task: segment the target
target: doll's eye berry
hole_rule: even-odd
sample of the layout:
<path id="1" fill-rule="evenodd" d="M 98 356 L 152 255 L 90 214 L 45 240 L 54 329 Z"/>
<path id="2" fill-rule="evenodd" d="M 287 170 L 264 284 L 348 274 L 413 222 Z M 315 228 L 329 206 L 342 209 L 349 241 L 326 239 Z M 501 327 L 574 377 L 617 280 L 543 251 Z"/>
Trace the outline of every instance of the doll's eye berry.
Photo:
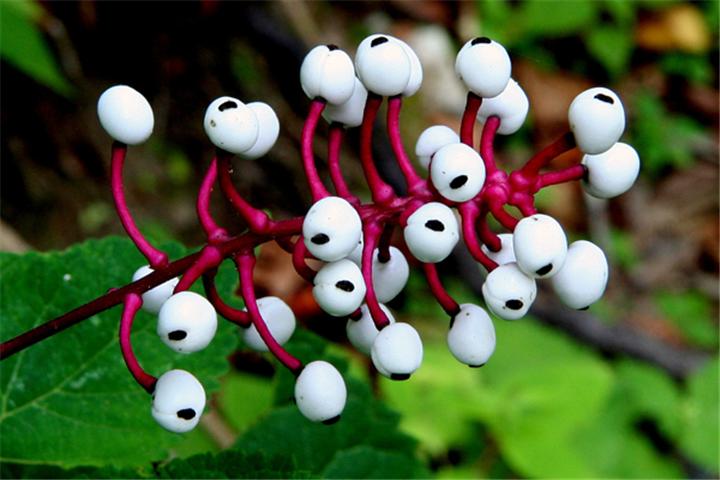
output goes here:
<path id="1" fill-rule="evenodd" d="M 483 43 L 483 44 L 487 44 L 491 43 L 491 39 L 490 39 L 487 37 L 476 37 L 476 38 L 472 40 L 471 45 L 475 45 Z"/>
<path id="2" fill-rule="evenodd" d="M 218 106 L 218 110 L 222 112 L 226 111 L 225 110 L 238 108 L 238 104 L 232 101 L 229 100 L 225 102 Z"/>
<path id="3" fill-rule="evenodd" d="M 460 188 L 467 183 L 468 179 L 467 175 L 461 175 L 457 177 L 456 177 L 450 182 L 450 186 L 452 189 L 456 189 Z"/>
<path id="4" fill-rule="evenodd" d="M 595 94 L 594 98 L 609 104 L 612 105 L 614 104 L 614 100 L 610 96 L 600 93 L 596 95 Z"/>
<path id="5" fill-rule="evenodd" d="M 329 242 L 330 239 L 327 234 L 321 234 L 314 235 L 311 240 L 314 244 L 319 245 L 323 245 Z"/>
<path id="6" fill-rule="evenodd" d="M 193 419 L 196 415 L 196 414 L 195 410 L 187 408 L 188 409 L 183 409 L 178 411 L 177 414 L 178 418 L 184 419 L 185 420 L 189 420 Z"/>
<path id="7" fill-rule="evenodd" d="M 168 335 L 169 340 L 178 341 L 185 339 L 187 336 L 187 332 L 183 330 L 178 330 L 171 332 Z"/>
<path id="8" fill-rule="evenodd" d="M 354 291 L 355 287 L 353 283 L 347 280 L 342 280 L 334 284 L 337 288 L 346 292 L 350 292 Z"/>
<path id="9" fill-rule="evenodd" d="M 543 276 L 550 272 L 552 270 L 553 266 L 552 264 L 549 264 L 537 270 L 536 273 L 539 276 Z"/>
<path id="10" fill-rule="evenodd" d="M 509 300 L 505 303 L 506 307 L 507 307 L 513 310 L 518 310 L 522 309 L 524 305 L 522 301 L 518 300 Z"/>

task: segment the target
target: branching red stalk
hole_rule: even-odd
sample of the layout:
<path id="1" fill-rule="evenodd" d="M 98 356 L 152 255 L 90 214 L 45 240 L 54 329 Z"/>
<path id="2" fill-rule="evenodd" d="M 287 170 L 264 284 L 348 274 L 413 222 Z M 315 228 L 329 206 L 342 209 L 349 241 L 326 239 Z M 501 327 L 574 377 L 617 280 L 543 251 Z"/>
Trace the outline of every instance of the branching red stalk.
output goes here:
<path id="1" fill-rule="evenodd" d="M 438 302 L 448 315 L 452 317 L 458 313 L 460 309 L 459 305 L 447 292 L 442 285 L 437 270 L 436 264 L 432 263 L 423 263 L 422 266 L 430 289 Z"/>
<path id="2" fill-rule="evenodd" d="M 329 169 L 332 181 L 336 191 L 337 195 L 346 200 L 357 208 L 360 204 L 360 200 L 351 193 L 346 183 L 340 167 L 340 149 L 344 133 L 344 125 L 333 121 L 329 128 L 328 151 L 328 157 Z"/>
<path id="3" fill-rule="evenodd" d="M 387 124 L 389 139 L 400 168 L 405 178 L 408 188 L 408 196 L 413 196 L 427 192 L 427 187 L 425 181 L 419 176 L 409 160 L 402 142 L 399 119 L 402 102 L 402 96 L 396 96 L 388 99 L 387 118 Z"/>
<path id="4" fill-rule="evenodd" d="M 123 311 L 120 324 L 119 341 L 123 357 L 130 372 L 135 379 L 148 393 L 152 394 L 158 379 L 144 371 L 137 360 L 132 349 L 130 338 L 132 326 L 136 313 L 141 307 L 143 303 L 141 296 L 136 293 L 129 293 L 125 298 Z"/>
<path id="5" fill-rule="evenodd" d="M 231 307 L 224 302 L 217 291 L 214 279 L 217 273 L 217 268 L 212 268 L 203 273 L 203 284 L 207 297 L 218 313 L 224 318 L 244 328 L 250 327 L 251 321 L 249 314 L 245 311 L 239 310 Z"/>
<path id="6" fill-rule="evenodd" d="M 301 150 L 302 158 L 306 176 L 313 196 L 314 203 L 326 197 L 330 196 L 330 194 L 320 179 L 314 157 L 313 150 L 313 140 L 318 122 L 326 105 L 325 101 L 315 99 L 312 104 L 302 131 Z"/>
<path id="7" fill-rule="evenodd" d="M 208 243 L 213 244 L 227 240 L 229 236 L 226 230 L 218 226 L 212 217 L 209 210 L 210 196 L 217 177 L 217 158 L 214 158 L 201 185 L 197 202 L 197 211 L 200 222 L 208 238 Z"/>
<path id="8" fill-rule="evenodd" d="M 468 92 L 465 110 L 461 121 L 460 136 L 461 142 L 469 146 L 474 148 L 474 129 L 478 111 L 482 104 L 482 98 L 471 92 Z"/>
<path id="9" fill-rule="evenodd" d="M 242 198 L 234 187 L 230 174 L 231 170 L 230 165 L 230 160 L 234 155 L 221 149 L 217 149 L 216 160 L 220 185 L 223 192 L 231 204 L 243 217 L 247 222 L 250 231 L 261 235 L 269 233 L 274 224 L 266 213 L 253 207 Z"/>
<path id="10" fill-rule="evenodd" d="M 390 204 L 395 197 L 394 190 L 380 176 L 374 163 L 372 152 L 372 138 L 375 120 L 383 98 L 371 92 L 368 95 L 364 112 L 363 121 L 360 128 L 360 154 L 363 170 L 369 187 L 372 194 L 372 199 L 375 204 L 384 205 Z"/>

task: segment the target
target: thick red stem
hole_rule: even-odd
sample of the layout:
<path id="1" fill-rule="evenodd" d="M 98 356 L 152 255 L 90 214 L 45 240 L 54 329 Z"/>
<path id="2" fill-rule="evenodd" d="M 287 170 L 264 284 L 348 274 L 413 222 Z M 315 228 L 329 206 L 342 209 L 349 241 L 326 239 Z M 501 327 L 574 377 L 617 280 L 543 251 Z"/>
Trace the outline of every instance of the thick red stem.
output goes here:
<path id="1" fill-rule="evenodd" d="M 374 163 L 372 152 L 372 138 L 375 120 L 383 98 L 373 93 L 369 93 L 367 99 L 362 123 L 360 129 L 360 154 L 363 170 L 372 195 L 373 202 L 377 204 L 384 205 L 389 204 L 395 197 L 394 190 L 380 176 Z"/>
<path id="2" fill-rule="evenodd" d="M 213 244 L 227 240 L 229 236 L 226 230 L 217 225 L 211 215 L 209 210 L 210 196 L 217 177 L 217 159 L 215 158 L 211 163 L 204 179 L 201 185 L 197 201 L 197 211 L 200 222 L 208 238 L 208 243 Z"/>
<path id="3" fill-rule="evenodd" d="M 402 96 L 395 96 L 388 99 L 387 120 L 387 124 L 389 139 L 400 168 L 406 180 L 408 187 L 408 196 L 413 196 L 419 193 L 428 190 L 424 180 L 419 176 L 409 160 L 402 142 L 399 119 L 402 105 Z"/>
<path id="4" fill-rule="evenodd" d="M 482 98 L 471 92 L 468 92 L 465 110 L 461 121 L 460 138 L 462 143 L 474 148 L 474 128 L 478 111 L 482 104 Z"/>
<path id="5" fill-rule="evenodd" d="M 431 291 L 437 300 L 438 302 L 448 315 L 453 316 L 459 312 L 459 305 L 447 292 L 442 285 L 437 271 L 436 264 L 432 263 L 423 263 L 422 266 Z"/>
<path id="6" fill-rule="evenodd" d="M 121 319 L 119 335 L 119 341 L 123 357 L 130 372 L 138 383 L 149 393 L 153 393 L 157 379 L 143 370 L 133 352 L 130 338 L 132 326 L 136 313 L 141 307 L 143 303 L 141 296 L 135 293 L 128 293 L 124 300 L 124 306 Z"/>
<path id="7" fill-rule="evenodd" d="M 313 197 L 314 203 L 326 197 L 331 196 L 320 179 L 315 162 L 312 146 L 316 128 L 326 103 L 317 99 L 313 101 L 302 131 L 301 150 L 303 163 L 306 175 Z"/>
<path id="8" fill-rule="evenodd" d="M 230 175 L 231 170 L 230 165 L 230 160 L 234 155 L 218 148 L 216 156 L 218 173 L 221 188 L 228 200 L 238 213 L 240 213 L 247 222 L 250 231 L 257 234 L 266 234 L 271 230 L 273 223 L 266 213 L 253 207 L 242 198 L 233 185 Z"/>

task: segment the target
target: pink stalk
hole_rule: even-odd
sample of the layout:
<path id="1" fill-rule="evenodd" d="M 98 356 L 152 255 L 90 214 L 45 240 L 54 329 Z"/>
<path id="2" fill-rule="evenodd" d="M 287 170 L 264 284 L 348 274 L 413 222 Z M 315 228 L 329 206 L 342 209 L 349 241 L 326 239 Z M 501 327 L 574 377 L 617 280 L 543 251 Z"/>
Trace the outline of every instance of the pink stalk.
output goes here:
<path id="1" fill-rule="evenodd" d="M 474 128 L 477 116 L 477 113 L 482 103 L 482 98 L 471 92 L 468 92 L 465 110 L 461 121 L 460 138 L 462 143 L 474 148 Z"/>
<path id="2" fill-rule="evenodd" d="M 316 128 L 326 103 L 317 99 L 313 101 L 302 131 L 301 150 L 303 163 L 306 175 L 313 197 L 313 203 L 331 195 L 320 179 L 315 162 L 312 146 Z"/>
<path id="3" fill-rule="evenodd" d="M 361 269 L 364 281 L 367 289 L 365 299 L 372 318 L 378 330 L 380 330 L 385 327 L 390 323 L 384 311 L 381 309 L 375 293 L 372 277 L 372 268 L 374 252 L 383 229 L 379 223 L 375 222 L 366 222 L 363 229 L 364 235 L 364 243 L 362 257 L 362 265 Z"/>
<path id="4" fill-rule="evenodd" d="M 213 244 L 221 242 L 229 238 L 227 231 L 221 228 L 216 224 L 211 215 L 209 209 L 210 197 L 212 189 L 217 177 L 217 159 L 215 158 L 212 162 L 201 185 L 197 201 L 197 211 L 200 222 L 207 235 L 209 243 Z"/>
<path id="5" fill-rule="evenodd" d="M 374 163 L 372 152 L 372 136 L 376 117 L 383 98 L 369 91 L 364 112 L 363 121 L 360 128 L 360 154 L 363 170 L 372 195 L 373 202 L 377 204 L 384 205 L 390 203 L 395 197 L 392 187 L 385 182 L 380 176 Z"/>
<path id="6" fill-rule="evenodd" d="M 213 268 L 203 273 L 203 284 L 208 299 L 220 315 L 224 318 L 244 328 L 250 326 L 251 322 L 249 314 L 245 311 L 239 310 L 231 307 L 224 302 L 217 291 L 214 279 L 217 273 L 217 268 Z"/>
<path id="7" fill-rule="evenodd" d="M 312 284 L 317 272 L 313 270 L 310 266 L 308 266 L 305 260 L 308 254 L 308 251 L 303 239 L 302 234 L 296 243 L 292 255 L 292 260 L 294 268 L 299 275 Z"/>
<path id="8" fill-rule="evenodd" d="M 504 207 L 504 202 L 495 199 L 491 197 L 488 201 L 488 205 L 490 212 L 498 221 L 503 227 L 507 229 L 511 232 L 513 232 L 519 220 L 514 217 L 507 212 Z"/>
<path id="9" fill-rule="evenodd" d="M 423 263 L 422 266 L 430 289 L 438 302 L 448 315 L 453 316 L 457 314 L 460 308 L 458 303 L 449 295 L 442 285 L 434 263 Z"/>
<path id="10" fill-rule="evenodd" d="M 480 146 L 480 154 L 484 162 L 486 170 L 486 175 L 490 175 L 497 171 L 498 171 L 494 156 L 493 144 L 496 133 L 500 125 L 500 118 L 496 116 L 490 116 L 483 127 Z"/>
<path id="11" fill-rule="evenodd" d="M 458 207 L 462 221 L 462 232 L 464 241 L 469 251 L 475 260 L 479 262 L 488 272 L 499 266 L 483 252 L 480 246 L 476 232 L 476 222 L 480 215 L 479 207 L 471 202 L 465 202 Z M 499 243 L 499 239 L 496 235 L 495 237 Z"/>
<path id="12" fill-rule="evenodd" d="M 502 243 L 498 235 L 491 231 L 487 223 L 487 218 L 488 210 L 484 205 L 475 221 L 475 230 L 481 242 L 487 246 L 490 251 L 495 252 L 499 251 L 502 247 Z"/>
<path id="13" fill-rule="evenodd" d="M 406 180 L 408 187 L 408 195 L 412 196 L 416 194 L 427 190 L 424 180 L 419 176 L 409 160 L 402 142 L 399 123 L 400 112 L 402 104 L 402 96 L 395 96 L 388 99 L 387 120 L 387 125 L 389 138 L 400 168 Z"/>
<path id="14" fill-rule="evenodd" d="M 221 252 L 217 247 L 210 245 L 206 245 L 201 251 L 197 259 L 183 275 L 172 293 L 176 293 L 188 290 L 207 270 L 218 267 L 222 262 L 224 258 Z"/>
<path id="15" fill-rule="evenodd" d="M 344 126 L 337 122 L 332 122 L 329 129 L 328 150 L 328 154 L 329 170 L 337 195 L 346 200 L 356 207 L 360 205 L 360 200 L 352 194 L 347 186 L 340 167 L 340 148 L 344 133 Z"/>
<path id="16" fill-rule="evenodd" d="M 245 303 L 253 324 L 270 351 L 280 362 L 294 374 L 298 376 L 303 367 L 302 362 L 291 355 L 275 340 L 262 317 L 259 310 L 253 286 L 253 271 L 255 263 L 255 255 L 251 252 L 244 252 L 236 258 L 238 270 L 240 275 L 240 281 L 242 293 Z"/>
<path id="17" fill-rule="evenodd" d="M 538 185 L 539 183 L 539 188 L 564 183 L 569 181 L 580 180 L 586 175 L 587 169 L 584 165 L 576 165 L 556 172 L 552 172 L 540 175 Z"/>
<path id="18" fill-rule="evenodd" d="M 561 154 L 572 149 L 576 146 L 575 140 L 572 132 L 568 132 L 559 138 L 553 143 L 549 145 L 539 152 L 519 171 L 524 178 L 531 179 L 537 176 L 542 168 L 546 166 L 552 160 Z"/>
<path id="19" fill-rule="evenodd" d="M 130 293 L 125 297 L 120 326 L 119 339 L 122 355 L 130 372 L 138 383 L 149 393 L 153 393 L 157 378 L 145 372 L 139 364 L 133 352 L 130 339 L 132 324 L 137 312 L 141 307 L 143 303 L 141 296 L 135 293 Z"/>
<path id="20" fill-rule="evenodd" d="M 389 261 L 391 257 L 390 252 L 390 244 L 394 230 L 394 225 L 386 224 L 378 241 L 378 259 L 381 263 L 385 263 Z"/>
<path id="21" fill-rule="evenodd" d="M 143 236 L 137 227 L 127 207 L 123 189 L 123 181 L 122 177 L 123 167 L 127 151 L 127 145 L 120 142 L 115 141 L 112 148 L 111 171 L 111 187 L 116 209 L 124 228 L 137 247 L 148 260 L 151 267 L 155 270 L 162 268 L 168 264 L 168 258 L 167 254 L 153 247 Z"/>
<path id="22" fill-rule="evenodd" d="M 254 233 L 261 234 L 265 234 L 269 232 L 272 226 L 272 222 L 266 213 L 253 207 L 244 200 L 236 190 L 230 177 L 230 160 L 234 155 L 221 149 L 217 149 L 216 159 L 220 184 L 223 192 L 231 204 L 243 217 L 247 221 L 249 230 Z"/>

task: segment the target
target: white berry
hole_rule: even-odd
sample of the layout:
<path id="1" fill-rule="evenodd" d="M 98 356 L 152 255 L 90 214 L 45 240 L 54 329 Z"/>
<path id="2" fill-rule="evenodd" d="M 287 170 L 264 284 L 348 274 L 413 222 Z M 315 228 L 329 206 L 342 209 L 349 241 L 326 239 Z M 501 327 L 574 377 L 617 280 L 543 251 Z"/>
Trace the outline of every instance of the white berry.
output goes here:
<path id="1" fill-rule="evenodd" d="M 188 291 L 184 291 L 172 295 L 162 306 L 158 316 L 157 333 L 165 344 L 177 352 L 189 354 L 206 348 L 213 339 L 217 329 L 217 314 L 211 303 L 204 296 Z"/>
<path id="2" fill-rule="evenodd" d="M 393 380 L 406 380 L 421 367 L 423 356 L 423 347 L 421 339 L 418 333 L 411 325 L 401 322 L 397 322 L 387 326 L 380 331 L 374 340 L 371 350 L 371 357 L 374 365 L 381 374 Z"/>
<path id="3" fill-rule="evenodd" d="M 636 181 L 640 168 L 640 159 L 636 150 L 626 143 L 618 142 L 607 151 L 597 155 L 585 155 L 581 163 L 587 167 L 587 175 L 581 183 L 588 194 L 596 198 L 606 199 L 613 198 L 628 191 Z"/>
<path id="4" fill-rule="evenodd" d="M 595 155 L 605 152 L 613 146 L 621 137 L 625 128 L 625 113 L 623 105 L 618 96 L 612 91 L 603 87 L 596 87 L 587 90 L 578 95 L 570 105 L 568 113 L 568 120 L 578 148 L 583 153 Z"/>
<path id="5" fill-rule="evenodd" d="M 459 361 L 472 367 L 478 367 L 484 365 L 493 354 L 496 346 L 496 336 L 494 326 L 490 315 L 482 308 L 474 304 L 466 303 L 460 305 L 460 311 L 453 317 L 451 326 L 447 335 L 447 344 L 452 355 Z"/>
<path id="6" fill-rule="evenodd" d="M 482 287 L 483 296 L 487 306 L 493 314 L 504 320 L 518 320 L 525 315 L 536 298 L 537 288 L 535 279 L 527 275 L 518 267 L 517 263 L 512 262 L 493 269 L 488 275 Z"/>
<path id="7" fill-rule="evenodd" d="M 513 235 L 508 233 L 497 234 L 501 242 L 501 247 L 499 251 L 493 252 L 485 245 L 481 245 L 481 250 L 492 260 L 499 265 L 502 265 L 516 261 L 513 242 Z"/>
<path id="8" fill-rule="evenodd" d="M 556 274 L 563 266 L 567 252 L 567 238 L 560 224 L 552 217 L 542 214 L 537 214 L 524 218 L 518 222 L 513 233 L 513 239 L 514 251 L 518 266 L 528 275 L 537 278 L 549 278 Z"/>
<path id="9" fill-rule="evenodd" d="M 551 280 L 552 285 L 559 298 L 569 307 L 577 309 L 585 309 L 602 297 L 608 282 L 608 264 L 605 254 L 597 245 L 585 240 L 578 240 L 570 245 L 567 253 L 567 257 L 564 267 Z"/>
<path id="10" fill-rule="evenodd" d="M 414 51 L 404 42 L 394 37 L 388 35 L 376 34 L 368 37 L 361 42 L 357 49 L 355 61 L 358 76 L 368 91 L 383 96 L 409 96 L 416 92 L 422 81 L 422 69 L 418 58 Z"/>
<path id="11" fill-rule="evenodd" d="M 407 218 L 407 225 L 403 230 L 404 239 L 413 256 L 422 262 L 429 263 L 437 263 L 448 257 L 459 240 L 459 228 L 457 220 L 452 209 L 440 203 L 430 202 L 420 207 Z"/>
<path id="12" fill-rule="evenodd" d="M 240 157 L 248 159 L 255 159 L 267 154 L 276 142 L 279 135 L 280 126 L 279 120 L 273 108 L 262 102 L 253 102 L 246 105 L 256 115 L 258 123 L 258 135 L 256 141 L 249 149 L 242 152 L 236 152 Z"/>
<path id="13" fill-rule="evenodd" d="M 479 97 L 490 98 L 497 96 L 504 90 L 511 76 L 511 60 L 505 48 L 500 44 L 485 37 L 479 37 L 466 42 L 459 52 L 456 58 L 455 68 L 458 78 L 463 81 L 468 89 Z"/>
<path id="14" fill-rule="evenodd" d="M 463 143 L 451 143 L 440 148 L 434 155 L 430 164 L 430 175 L 434 186 L 443 197 L 454 202 L 465 202 L 479 194 L 485 182 L 486 172 L 483 160 L 475 149 Z"/>
<path id="15" fill-rule="evenodd" d="M 176 277 L 161 284 L 144 293 L 141 295 L 143 300 L 142 309 L 154 315 L 158 314 L 163 304 L 173 293 L 175 287 L 180 280 Z M 134 282 L 154 272 L 154 270 L 148 265 L 141 267 L 134 273 L 132 280 Z"/>
<path id="16" fill-rule="evenodd" d="M 347 127 L 357 127 L 361 125 L 364 115 L 364 111 L 368 95 L 368 91 L 359 79 L 355 77 L 355 86 L 352 95 L 348 101 L 340 105 L 327 104 L 324 109 L 322 114 L 325 119 L 330 122 L 336 122 L 342 124 Z"/>
<path id="17" fill-rule="evenodd" d="M 204 126 L 206 133 L 213 144 L 217 147 L 234 154 L 241 154 L 251 149 L 258 140 L 259 130 L 259 122 L 256 113 L 241 101 L 232 97 L 224 96 L 215 100 L 208 106 L 204 119 Z"/>
<path id="18" fill-rule="evenodd" d="M 100 122 L 108 134 L 116 141 L 129 145 L 136 145 L 142 143 L 148 139 L 152 133 L 154 125 L 154 116 L 151 106 L 144 96 L 134 89 L 125 85 L 118 85 L 108 89 L 100 96 L 97 106 L 97 110 Z"/>
<path id="19" fill-rule="evenodd" d="M 290 338 L 294 332 L 296 325 L 296 319 L 292 310 L 284 301 L 277 297 L 271 296 L 258 299 L 256 303 L 259 310 L 260 314 L 272 336 L 279 345 L 285 344 Z M 251 349 L 264 352 L 269 350 L 266 344 L 258 332 L 257 327 L 253 324 L 246 328 L 241 330 L 244 343 Z"/>
<path id="20" fill-rule="evenodd" d="M 348 101 L 353 94 L 355 83 L 355 71 L 352 59 L 343 51 L 332 45 L 319 45 L 312 49 L 303 60 L 300 71 L 300 77 L 301 85 L 306 95 L 313 100 L 320 97 L 330 104 L 339 105 Z"/>
<path id="21" fill-rule="evenodd" d="M 432 156 L 442 147 L 449 144 L 460 142 L 460 136 L 452 129 L 444 125 L 436 125 L 426 128 L 417 139 L 415 150 L 418 162 L 425 170 L 429 170 L 429 167 Z"/>
<path id="22" fill-rule="evenodd" d="M 336 261 L 325 264 L 317 273 L 314 279 L 313 296 L 324 311 L 332 316 L 341 317 L 346 316 L 356 311 L 362 305 L 367 289 L 360 269 L 353 261 L 346 259 Z"/>
<path id="23" fill-rule="evenodd" d="M 341 259 L 352 252 L 357 246 L 362 234 L 362 222 L 356 209 L 347 201 L 339 197 L 329 196 L 318 201 L 309 210 L 303 222 L 302 229 L 305 244 L 309 252 L 319 259 L 325 261 L 330 262 Z"/>
<path id="24" fill-rule="evenodd" d="M 509 135 L 518 131 L 526 120 L 529 110 L 529 101 L 527 96 L 523 90 L 515 80 L 511 78 L 506 87 L 498 96 L 484 99 L 477 115 L 477 119 L 482 123 L 486 123 L 489 116 L 496 116 L 500 118 L 500 125 L 497 131 L 498 134 Z"/>
<path id="25" fill-rule="evenodd" d="M 321 422 L 327 424 L 336 423 L 345 407 L 347 396 L 347 389 L 342 376 L 333 365 L 325 361 L 318 360 L 311 362 L 304 367 L 296 380 L 294 392 L 296 405 L 303 416 L 314 422 Z"/>
<path id="26" fill-rule="evenodd" d="M 406 258 L 400 250 L 393 246 L 389 246 L 389 260 L 385 262 L 379 261 L 379 249 L 375 249 L 373 257 L 372 270 L 372 279 L 377 301 L 383 303 L 387 303 L 396 297 L 402 290 L 406 284 L 409 277 L 409 265 Z"/>
<path id="27" fill-rule="evenodd" d="M 195 428 L 201 418 L 206 402 L 206 396 L 203 386 L 193 375 L 186 371 L 176 369 L 164 373 L 157 381 L 152 398 L 152 416 L 158 424 L 167 430 L 176 433 L 185 433 Z"/>
<path id="28" fill-rule="evenodd" d="M 376 337 L 379 332 L 372 317 L 367 304 L 361 305 L 361 316 L 358 320 L 352 319 L 348 319 L 346 326 L 346 331 L 348 339 L 357 350 L 366 355 L 371 355 L 372 345 Z M 390 324 L 396 323 L 394 317 L 386 306 L 380 303 L 380 308 L 385 314 Z"/>

